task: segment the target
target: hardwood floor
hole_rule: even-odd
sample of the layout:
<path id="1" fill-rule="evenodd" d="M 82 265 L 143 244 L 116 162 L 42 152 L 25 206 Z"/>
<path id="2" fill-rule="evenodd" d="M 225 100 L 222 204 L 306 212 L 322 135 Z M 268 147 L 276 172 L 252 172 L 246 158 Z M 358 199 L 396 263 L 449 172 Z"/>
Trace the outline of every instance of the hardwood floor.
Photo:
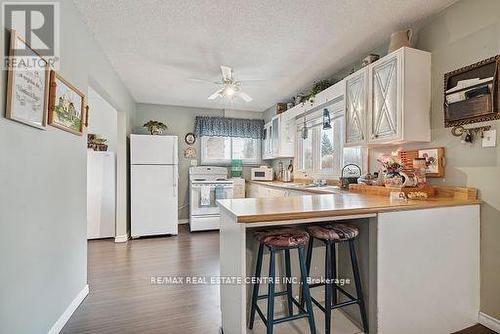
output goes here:
<path id="1" fill-rule="evenodd" d="M 127 243 L 114 243 L 112 239 L 89 241 L 88 247 L 88 279 L 90 287 L 90 293 L 63 328 L 62 333 L 79 333 L 119 334 L 137 333 L 154 334 L 158 333 L 175 334 L 219 334 L 220 319 L 218 286 L 182 284 L 174 285 L 151 285 L 151 277 L 164 276 L 217 276 L 219 272 L 219 232 L 189 233 L 187 225 L 181 225 L 178 237 L 166 237 L 131 240 Z M 338 310 L 333 313 L 334 320 L 332 332 L 336 334 L 352 334 L 362 332 Z M 309 332 L 306 320 L 281 324 L 275 328 L 275 334 L 301 334 Z M 495 334 L 484 327 L 478 325 L 455 334 Z M 323 327 L 323 316 L 316 307 L 315 312 L 316 324 L 320 334 Z M 257 319 L 253 333 L 265 333 L 265 327 L 261 321 Z"/>
<path id="2" fill-rule="evenodd" d="M 452 334 L 497 334 L 496 332 L 489 329 L 479 324 L 474 326 L 473 326 L 455 333 Z"/>
<path id="3" fill-rule="evenodd" d="M 187 233 L 187 225 L 182 225 L 180 236 L 131 240 L 125 244 L 117 244 L 112 240 L 103 240 L 89 241 L 88 253 L 90 293 L 65 326 L 62 333 L 191 333 L 218 333 L 220 324 L 219 297 L 219 290 L 217 285 L 151 285 L 151 276 L 174 276 L 219 275 L 219 237 L 217 232 Z"/>

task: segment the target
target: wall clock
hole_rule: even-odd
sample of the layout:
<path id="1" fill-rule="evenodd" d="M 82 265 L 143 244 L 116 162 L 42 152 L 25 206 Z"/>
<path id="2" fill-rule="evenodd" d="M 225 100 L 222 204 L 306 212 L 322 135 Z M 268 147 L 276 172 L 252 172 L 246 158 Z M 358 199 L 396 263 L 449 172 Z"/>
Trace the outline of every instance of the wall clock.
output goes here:
<path id="1" fill-rule="evenodd" d="M 186 144 L 191 145 L 193 145 L 195 143 L 196 139 L 195 135 L 193 134 L 195 133 L 188 133 L 187 135 L 186 133 L 185 140 Z"/>

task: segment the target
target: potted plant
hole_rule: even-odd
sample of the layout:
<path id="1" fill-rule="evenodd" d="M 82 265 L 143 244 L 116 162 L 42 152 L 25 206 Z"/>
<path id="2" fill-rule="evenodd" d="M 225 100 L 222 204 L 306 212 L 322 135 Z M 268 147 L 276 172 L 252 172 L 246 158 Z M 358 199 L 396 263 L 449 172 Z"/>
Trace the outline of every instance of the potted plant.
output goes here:
<path id="1" fill-rule="evenodd" d="M 107 151 L 108 147 L 107 142 L 109 141 L 105 138 L 101 137 L 98 137 L 94 139 L 93 142 L 95 146 L 95 150 L 98 151 Z"/>
<path id="2" fill-rule="evenodd" d="M 150 134 L 153 135 L 159 135 L 163 134 L 163 131 L 168 129 L 167 125 L 161 122 L 153 120 L 151 120 L 149 121 L 142 126 L 146 128 L 147 128 Z"/>
<path id="3" fill-rule="evenodd" d="M 310 90 L 307 94 L 303 94 L 303 96 L 301 100 L 303 103 L 308 102 L 312 104 L 314 103 L 314 99 L 317 94 L 331 86 L 331 83 L 327 80 L 321 80 L 315 82 Z"/>
<path id="4" fill-rule="evenodd" d="M 92 150 L 97 151 L 107 151 L 108 147 L 107 143 L 108 141 L 107 139 L 98 135 L 94 134 L 88 134 L 88 142 L 87 147 Z"/>

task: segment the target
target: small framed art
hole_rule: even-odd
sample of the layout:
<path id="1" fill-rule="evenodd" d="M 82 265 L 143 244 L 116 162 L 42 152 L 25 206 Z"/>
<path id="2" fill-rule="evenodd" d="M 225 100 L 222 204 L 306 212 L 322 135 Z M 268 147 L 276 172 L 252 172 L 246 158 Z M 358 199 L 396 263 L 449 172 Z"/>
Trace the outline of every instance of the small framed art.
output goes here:
<path id="1" fill-rule="evenodd" d="M 84 105 L 85 95 L 54 71 L 51 71 L 50 76 L 50 88 L 49 111 L 49 124 L 60 129 L 70 132 L 77 135 L 82 135 L 85 122 L 86 111 Z"/>
<path id="2" fill-rule="evenodd" d="M 48 63 L 35 51 L 27 43 L 22 36 L 12 29 L 10 39 L 10 48 L 8 61 L 9 65 L 6 104 L 6 118 L 34 127 L 41 129 L 45 129 L 47 121 L 47 111 L 49 96 L 49 79 L 50 73 Z M 37 66 L 28 66 L 30 59 L 36 59 Z M 23 55 L 16 54 L 16 50 L 23 50 Z"/>

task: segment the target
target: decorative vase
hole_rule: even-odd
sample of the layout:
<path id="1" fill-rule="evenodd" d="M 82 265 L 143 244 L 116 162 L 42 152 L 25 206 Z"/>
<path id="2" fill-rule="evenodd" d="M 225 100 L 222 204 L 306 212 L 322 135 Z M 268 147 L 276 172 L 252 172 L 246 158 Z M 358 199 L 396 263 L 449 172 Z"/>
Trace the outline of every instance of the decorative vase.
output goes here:
<path id="1" fill-rule="evenodd" d="M 294 103 L 295 105 L 299 105 L 302 101 L 302 96 L 298 95 L 294 97 Z"/>
<path id="2" fill-rule="evenodd" d="M 108 145 L 106 144 L 95 144 L 96 148 L 95 151 L 107 151 L 108 149 Z"/>
<path id="3" fill-rule="evenodd" d="M 402 187 L 405 181 L 403 176 L 398 172 L 389 172 L 384 175 L 384 185 L 387 187 Z"/>
<path id="4" fill-rule="evenodd" d="M 402 187 L 413 187 L 417 186 L 417 180 L 415 176 L 408 175 L 407 173 L 401 172 L 400 173 L 404 180 Z"/>
<path id="5" fill-rule="evenodd" d="M 149 129 L 151 135 L 159 135 L 163 134 L 163 130 L 161 128 L 155 127 L 153 127 Z"/>
<path id="6" fill-rule="evenodd" d="M 402 47 L 411 47 L 413 31 L 413 30 L 409 28 L 407 29 L 392 33 L 390 39 L 390 43 L 388 51 L 388 53 L 390 53 Z"/>

